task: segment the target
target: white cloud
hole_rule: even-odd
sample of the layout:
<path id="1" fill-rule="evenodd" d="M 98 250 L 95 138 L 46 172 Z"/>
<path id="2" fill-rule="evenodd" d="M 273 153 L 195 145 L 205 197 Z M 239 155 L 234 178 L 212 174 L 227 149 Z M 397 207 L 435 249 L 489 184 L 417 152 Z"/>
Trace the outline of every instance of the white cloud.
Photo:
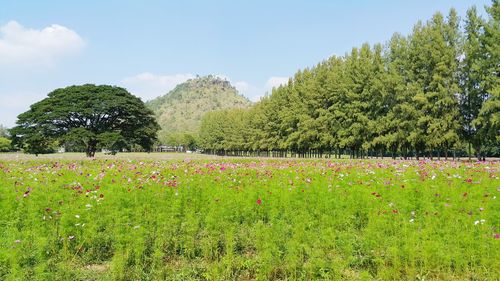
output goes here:
<path id="1" fill-rule="evenodd" d="M 238 91 L 238 92 L 242 94 L 247 93 L 250 89 L 250 84 L 244 81 L 237 81 L 239 82 L 235 82 L 233 85 Z"/>
<path id="2" fill-rule="evenodd" d="M 190 74 L 159 75 L 154 74 L 147 72 L 123 79 L 122 82 L 127 89 L 132 93 L 140 97 L 144 100 L 150 100 L 157 97 L 165 94 L 171 90 L 177 85 L 195 77 L 194 75 Z"/>
<path id="3" fill-rule="evenodd" d="M 265 91 L 261 88 L 244 81 L 238 81 L 233 84 L 240 94 L 241 94 L 246 97 L 253 102 L 258 102 L 263 95 L 263 91 Z"/>
<path id="4" fill-rule="evenodd" d="M 28 110 L 30 105 L 40 100 L 40 93 L 29 91 L 25 91 L 21 90 L 16 92 L 5 92 L 0 95 L 0 124 L 5 126 L 10 127 L 14 126 L 16 119 L 19 114 Z"/>
<path id="5" fill-rule="evenodd" d="M 258 102 L 266 93 L 270 94 L 273 88 L 282 85 L 287 85 L 289 78 L 287 77 L 270 77 L 267 81 L 264 86 L 256 86 L 244 81 L 233 82 L 233 84 L 240 93 L 248 98 L 253 102 Z"/>
<path id="6" fill-rule="evenodd" d="M 270 77 L 266 83 L 266 90 L 270 91 L 273 88 L 278 87 L 282 85 L 286 85 L 288 83 L 289 79 L 288 77 Z"/>
<path id="7" fill-rule="evenodd" d="M 0 27 L 0 68 L 2 65 L 9 66 L 14 66 L 50 65 L 54 63 L 58 58 L 77 53 L 85 46 L 84 40 L 74 31 L 63 26 L 55 24 L 51 25 L 40 30 L 26 28 L 15 21 L 11 21 Z"/>

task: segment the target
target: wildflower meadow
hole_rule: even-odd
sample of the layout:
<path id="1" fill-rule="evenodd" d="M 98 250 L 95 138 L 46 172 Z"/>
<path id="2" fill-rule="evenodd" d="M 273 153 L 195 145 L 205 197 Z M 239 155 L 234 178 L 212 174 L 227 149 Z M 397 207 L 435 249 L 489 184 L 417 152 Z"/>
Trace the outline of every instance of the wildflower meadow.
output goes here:
<path id="1" fill-rule="evenodd" d="M 361 160 L 293 160 L 225 158 L 163 161 L 157 160 L 146 161 L 109 158 L 89 160 L 53 159 L 0 160 L 0 280 L 498 280 L 500 273 L 500 163 L 492 162 Z"/>

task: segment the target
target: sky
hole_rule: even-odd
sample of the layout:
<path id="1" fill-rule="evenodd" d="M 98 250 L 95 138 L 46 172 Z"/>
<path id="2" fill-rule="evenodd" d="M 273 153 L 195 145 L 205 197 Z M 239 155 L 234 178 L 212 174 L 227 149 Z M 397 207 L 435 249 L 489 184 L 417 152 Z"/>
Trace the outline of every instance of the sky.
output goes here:
<path id="1" fill-rule="evenodd" d="M 271 1 L 267 0 L 162 1 L 158 0 L 92 0 L 78 1 L 56 0 L 0 0 L 0 124 L 9 127 L 14 126 L 17 115 L 28 110 L 31 104 L 44 98 L 48 93 L 57 88 L 88 83 L 117 85 L 125 88 L 145 101 L 167 93 L 178 84 L 198 75 L 217 75 L 230 81 L 240 92 L 254 102 L 274 87 L 286 82 L 297 70 L 312 66 L 333 55 L 341 55 L 364 43 L 385 43 L 396 31 L 407 36 L 418 20 L 426 21 L 436 12 L 447 13 L 453 6 L 463 18 L 468 7 L 475 5 L 484 16 L 484 5 L 490 5 L 490 1 L 444 0 L 354 0 L 350 1 L 306 0 Z"/>

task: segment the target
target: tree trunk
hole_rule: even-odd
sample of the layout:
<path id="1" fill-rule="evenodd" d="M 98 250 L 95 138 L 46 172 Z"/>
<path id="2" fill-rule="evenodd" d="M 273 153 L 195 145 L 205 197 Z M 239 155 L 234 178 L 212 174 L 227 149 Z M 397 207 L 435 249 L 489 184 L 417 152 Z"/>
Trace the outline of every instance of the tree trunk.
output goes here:
<path id="1" fill-rule="evenodd" d="M 472 147 L 470 140 L 468 143 L 468 154 L 469 162 L 471 162 L 471 145 Z"/>
<path id="2" fill-rule="evenodd" d="M 97 142 L 96 140 L 90 140 L 87 145 L 86 154 L 87 157 L 94 157 L 95 155 L 96 150 Z"/>

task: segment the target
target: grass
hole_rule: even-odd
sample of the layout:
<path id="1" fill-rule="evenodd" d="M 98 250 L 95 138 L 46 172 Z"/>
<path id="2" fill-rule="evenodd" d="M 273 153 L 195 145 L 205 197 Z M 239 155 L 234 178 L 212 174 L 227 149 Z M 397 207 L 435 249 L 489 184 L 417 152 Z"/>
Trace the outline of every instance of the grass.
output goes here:
<path id="1" fill-rule="evenodd" d="M 72 155 L 62 155 L 59 159 L 43 157 L 37 159 L 3 155 L 0 165 L 0 280 L 319 280 L 498 280 L 500 255 L 500 197 L 499 163 L 431 162 L 376 160 L 357 161 L 232 159 L 215 158 L 191 155 L 171 155 L 166 160 L 160 155 L 123 155 L 117 157 L 102 155 L 91 161 Z"/>

